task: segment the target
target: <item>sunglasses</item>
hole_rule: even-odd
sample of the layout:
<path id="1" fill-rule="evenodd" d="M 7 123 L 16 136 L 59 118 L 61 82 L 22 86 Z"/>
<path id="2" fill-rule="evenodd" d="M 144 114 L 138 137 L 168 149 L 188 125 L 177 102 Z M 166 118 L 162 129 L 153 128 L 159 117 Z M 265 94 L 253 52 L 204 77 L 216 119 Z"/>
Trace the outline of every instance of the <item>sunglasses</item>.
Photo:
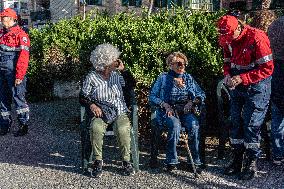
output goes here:
<path id="1" fill-rule="evenodd" d="M 179 62 L 173 62 L 170 64 L 175 64 L 180 67 L 185 66 L 185 63 L 183 62 L 177 61 Z"/>

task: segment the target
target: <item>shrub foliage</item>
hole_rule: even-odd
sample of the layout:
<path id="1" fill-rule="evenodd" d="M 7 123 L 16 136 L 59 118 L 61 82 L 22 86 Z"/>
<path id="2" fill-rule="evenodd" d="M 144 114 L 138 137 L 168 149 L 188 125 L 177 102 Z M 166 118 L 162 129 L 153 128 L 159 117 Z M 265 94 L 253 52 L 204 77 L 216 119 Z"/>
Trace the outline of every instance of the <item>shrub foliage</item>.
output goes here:
<path id="1" fill-rule="evenodd" d="M 215 76 L 220 74 L 222 65 L 220 50 L 217 45 L 215 22 L 221 13 L 213 13 L 189 12 L 182 9 L 175 9 L 176 12 L 162 11 L 149 17 L 143 16 L 138 17 L 133 14 L 122 13 L 112 16 L 105 14 L 91 14 L 84 20 L 79 16 L 73 18 L 68 20 L 62 20 L 56 24 L 44 28 L 40 30 L 31 30 L 31 40 L 32 44 L 31 61 L 29 71 L 29 75 L 32 84 L 36 83 L 53 82 L 55 80 L 79 80 L 90 66 L 89 59 L 90 52 L 94 49 L 96 45 L 107 42 L 116 45 L 122 52 L 121 58 L 126 64 L 128 69 L 130 69 L 141 86 L 149 86 L 158 75 L 166 69 L 165 64 L 165 57 L 169 52 L 180 51 L 186 54 L 190 61 L 188 71 L 191 73 L 207 88 Z M 43 82 L 42 76 L 46 78 Z"/>
<path id="2" fill-rule="evenodd" d="M 139 94 L 139 101 L 142 105 L 140 111 L 144 111 L 148 89 L 151 84 L 161 72 L 166 71 L 165 58 L 171 52 L 176 51 L 180 51 L 186 54 L 189 59 L 189 63 L 188 70 L 209 94 L 217 77 L 221 75 L 222 55 L 217 43 L 217 33 L 215 24 L 216 20 L 223 12 L 208 13 L 196 12 L 180 9 L 175 9 L 174 12 L 166 11 L 162 11 L 149 16 L 145 15 L 137 16 L 133 14 L 121 13 L 116 15 L 110 16 L 104 13 L 90 13 L 85 20 L 78 16 L 68 20 L 64 20 L 39 30 L 31 30 L 30 34 L 32 45 L 30 68 L 29 67 L 30 88 L 29 92 L 31 97 L 47 98 L 51 97 L 51 90 L 54 80 L 80 80 L 85 73 L 89 70 L 91 65 L 89 61 L 90 52 L 99 44 L 107 42 L 116 45 L 122 52 L 121 59 L 125 62 L 126 66 L 134 75 L 138 83 L 137 90 Z"/>

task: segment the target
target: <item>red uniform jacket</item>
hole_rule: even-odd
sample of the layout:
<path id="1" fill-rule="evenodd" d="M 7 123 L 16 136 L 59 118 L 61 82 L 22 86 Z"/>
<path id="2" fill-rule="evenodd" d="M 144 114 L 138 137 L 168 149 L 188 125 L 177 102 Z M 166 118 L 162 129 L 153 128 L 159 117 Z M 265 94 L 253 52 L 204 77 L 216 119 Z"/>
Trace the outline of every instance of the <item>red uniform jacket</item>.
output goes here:
<path id="1" fill-rule="evenodd" d="M 223 67 L 224 71 L 224 75 L 230 74 L 230 70 L 233 68 L 244 70 L 248 70 L 248 71 L 241 73 L 240 76 L 243 81 L 242 85 L 249 85 L 260 81 L 272 75 L 274 67 L 272 56 L 272 52 L 270 47 L 270 43 L 268 38 L 264 31 L 253 28 L 249 26 L 245 26 L 241 34 L 237 39 L 233 40 L 231 44 L 219 43 L 223 46 L 224 52 L 224 65 Z"/>
<path id="2" fill-rule="evenodd" d="M 19 56 L 16 60 L 16 79 L 21 79 L 22 81 L 26 73 L 28 66 L 29 58 L 29 54 L 30 40 L 27 33 L 26 33 L 17 25 L 5 30 L 1 30 L 0 33 L 0 42 L 1 50 L 4 51 L 14 52 Z"/>

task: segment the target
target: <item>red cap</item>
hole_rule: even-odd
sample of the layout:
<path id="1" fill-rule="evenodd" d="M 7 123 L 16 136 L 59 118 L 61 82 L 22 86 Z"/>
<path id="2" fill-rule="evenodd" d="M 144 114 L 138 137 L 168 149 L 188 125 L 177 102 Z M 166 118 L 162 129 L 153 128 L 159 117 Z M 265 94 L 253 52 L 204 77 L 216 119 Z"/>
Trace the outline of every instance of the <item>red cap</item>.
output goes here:
<path id="1" fill-rule="evenodd" d="M 15 19 L 16 21 L 17 19 L 17 14 L 14 10 L 10 8 L 8 8 L 4 9 L 0 14 L 0 17 L 10 17 Z"/>
<path id="2" fill-rule="evenodd" d="M 237 28 L 238 26 L 238 22 L 237 18 L 233 17 L 235 16 L 225 15 L 227 16 L 224 16 L 219 19 L 217 24 L 218 24 L 219 33 L 222 35 L 232 34 Z"/>

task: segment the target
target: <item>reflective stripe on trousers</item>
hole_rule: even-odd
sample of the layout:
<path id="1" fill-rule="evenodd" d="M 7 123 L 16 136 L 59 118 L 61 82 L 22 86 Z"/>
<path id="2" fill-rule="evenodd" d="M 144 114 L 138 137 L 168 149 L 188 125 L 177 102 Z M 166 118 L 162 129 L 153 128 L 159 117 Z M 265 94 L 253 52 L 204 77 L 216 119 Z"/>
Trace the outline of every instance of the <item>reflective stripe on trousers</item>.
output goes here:
<path id="1" fill-rule="evenodd" d="M 260 132 L 261 126 L 264 120 L 268 107 L 271 91 L 271 76 L 261 81 L 256 84 L 253 84 L 247 87 L 240 86 L 235 89 L 230 91 L 231 99 L 231 115 L 232 125 L 230 129 L 230 138 L 235 139 L 244 139 L 244 144 L 231 144 L 235 148 L 239 148 L 245 146 L 250 155 L 255 157 L 259 157 L 261 152 L 259 147 L 260 139 Z"/>
<path id="2" fill-rule="evenodd" d="M 4 114 L 8 115 L 11 110 L 12 101 L 13 102 L 14 102 L 18 116 L 18 121 L 19 119 L 20 124 L 27 124 L 27 123 L 29 119 L 29 108 L 25 99 L 26 85 L 26 79 L 25 77 L 22 83 L 16 86 L 15 85 L 15 73 L 9 69 L 5 70 L 0 70 L 0 107 L 1 115 L 5 115 Z M 1 116 L 0 119 L 0 125 L 4 127 L 9 127 L 11 123 L 10 117 L 9 119 L 7 119 Z"/>

